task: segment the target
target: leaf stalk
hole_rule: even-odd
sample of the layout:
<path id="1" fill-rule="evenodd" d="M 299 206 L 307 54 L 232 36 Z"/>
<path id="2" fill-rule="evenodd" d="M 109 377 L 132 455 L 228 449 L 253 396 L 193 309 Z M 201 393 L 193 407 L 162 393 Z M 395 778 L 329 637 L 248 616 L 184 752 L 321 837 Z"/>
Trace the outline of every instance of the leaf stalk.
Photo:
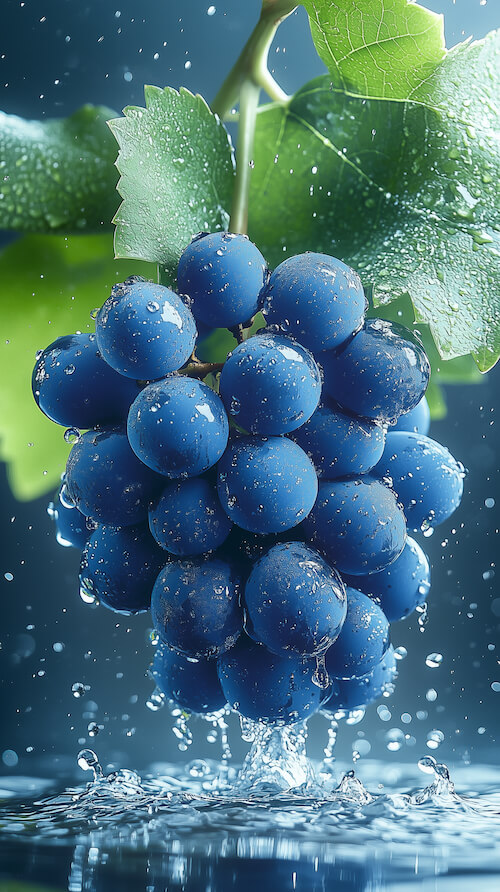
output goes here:
<path id="1" fill-rule="evenodd" d="M 256 118 L 261 88 L 265 91 L 272 100 L 283 104 L 288 100 L 288 96 L 275 81 L 268 68 L 268 56 L 270 47 L 278 26 L 295 8 L 296 4 L 287 0 L 263 0 L 260 17 L 239 57 L 212 103 L 212 109 L 222 120 L 227 119 L 234 106 L 239 102 L 238 139 L 236 157 L 236 174 L 229 228 L 231 232 L 246 233 L 248 224 L 248 200 L 253 159 L 253 152 Z"/>

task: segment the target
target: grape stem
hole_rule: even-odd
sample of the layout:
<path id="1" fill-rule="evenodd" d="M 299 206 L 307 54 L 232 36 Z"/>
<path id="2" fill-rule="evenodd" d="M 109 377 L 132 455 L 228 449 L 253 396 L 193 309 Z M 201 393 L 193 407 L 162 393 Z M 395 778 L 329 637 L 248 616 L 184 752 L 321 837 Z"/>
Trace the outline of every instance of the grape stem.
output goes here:
<path id="1" fill-rule="evenodd" d="M 238 141 L 237 146 L 235 183 L 229 228 L 231 232 L 246 233 L 248 221 L 248 199 L 253 159 L 253 150 L 256 118 L 261 88 L 273 101 L 283 104 L 287 102 L 289 98 L 277 83 L 268 69 L 268 57 L 269 49 L 277 29 L 281 22 L 291 14 L 296 7 L 295 3 L 288 0 L 263 0 L 260 18 L 236 62 L 212 103 L 212 110 L 223 120 L 229 118 L 232 107 L 239 102 Z"/>
<path id="2" fill-rule="evenodd" d="M 224 365 L 224 362 L 202 362 L 198 361 L 188 365 L 179 371 L 180 374 L 195 378 L 203 379 L 210 373 L 215 374 L 221 371 Z"/>

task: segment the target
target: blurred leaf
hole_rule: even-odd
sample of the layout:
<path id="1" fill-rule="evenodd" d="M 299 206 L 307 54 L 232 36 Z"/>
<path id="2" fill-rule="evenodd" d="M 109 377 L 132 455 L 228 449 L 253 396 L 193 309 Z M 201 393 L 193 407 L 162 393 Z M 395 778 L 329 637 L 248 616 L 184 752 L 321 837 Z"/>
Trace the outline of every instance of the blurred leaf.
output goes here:
<path id="1" fill-rule="evenodd" d="M 445 51 L 443 17 L 408 0 L 365 0 L 361 3 L 355 3 L 350 0 L 304 0 L 303 4 L 309 15 L 312 35 L 318 54 L 327 67 L 335 85 L 351 95 L 387 99 L 411 99 L 415 90 L 431 75 L 435 67 L 442 59 Z"/>
<path id="2" fill-rule="evenodd" d="M 460 45 L 449 53 L 410 103 L 352 98 L 333 88 L 330 77 L 319 77 L 303 88 L 285 106 L 267 105 L 258 116 L 249 216 L 249 232 L 272 266 L 293 254 L 308 250 L 321 251 L 341 257 L 359 272 L 375 304 L 385 304 L 404 294 L 410 294 L 418 321 L 428 323 L 441 356 L 446 359 L 472 353 L 482 371 L 494 365 L 500 353 L 500 293 L 499 284 L 500 231 L 498 186 L 500 174 L 498 91 L 500 32 L 493 32 L 482 42 Z"/>
<path id="3" fill-rule="evenodd" d="M 27 236 L 12 243 L 0 255 L 0 278 L 2 282 L 1 308 L 4 321 L 0 350 L 0 457 L 8 466 L 8 478 L 15 497 L 24 500 L 35 498 L 54 489 L 64 468 L 69 447 L 63 439 L 64 428 L 51 422 L 38 409 L 31 394 L 31 376 L 37 350 L 42 349 L 61 335 L 94 329 L 89 311 L 101 305 L 108 296 L 112 285 L 132 274 L 154 277 L 155 268 L 142 263 L 118 262 L 113 259 L 112 235 L 67 237 L 47 236 Z"/>
<path id="4" fill-rule="evenodd" d="M 115 142 L 105 122 L 116 113 L 106 107 L 85 105 L 68 118 L 43 121 L 27 121 L 17 116 L 0 113 L 0 153 L 2 172 L 2 184 L 0 198 L 0 228 L 28 232 L 95 232 L 111 229 L 111 222 L 119 201 L 116 189 L 118 175 L 114 164 L 117 152 Z"/>
<path id="5" fill-rule="evenodd" d="M 426 397 L 429 407 L 432 420 L 442 420 L 447 415 L 447 408 L 444 390 L 442 386 L 432 377 L 426 392 Z"/>
<path id="6" fill-rule="evenodd" d="M 110 126 L 120 146 L 117 165 L 121 175 L 118 188 L 124 200 L 116 215 L 115 253 L 119 257 L 134 257 L 159 263 L 167 269 L 167 282 L 175 273 L 180 255 L 195 234 L 201 231 L 213 231 L 227 228 L 234 176 L 232 147 L 226 130 L 201 97 L 183 88 L 178 92 L 169 86 L 163 90 L 148 85 L 145 89 L 146 108 L 129 107 L 124 110 L 124 117 L 111 121 Z"/>

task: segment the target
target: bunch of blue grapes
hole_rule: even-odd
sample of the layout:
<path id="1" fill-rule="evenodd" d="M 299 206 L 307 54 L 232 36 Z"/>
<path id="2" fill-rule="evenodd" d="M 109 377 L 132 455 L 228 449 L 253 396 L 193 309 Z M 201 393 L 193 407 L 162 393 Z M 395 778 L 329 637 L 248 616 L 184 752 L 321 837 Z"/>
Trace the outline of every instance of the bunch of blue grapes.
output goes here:
<path id="1" fill-rule="evenodd" d="M 60 543 L 83 548 L 80 572 L 81 596 L 125 615 L 150 610 L 158 641 L 150 673 L 162 693 L 185 711 L 211 715 L 227 705 L 248 719 L 269 723 L 297 723 L 320 710 L 331 715 L 363 707 L 391 689 L 397 670 L 388 627 L 423 606 L 430 588 L 429 563 L 419 543 L 410 535 L 443 523 L 460 504 L 464 472 L 446 448 L 428 437 L 429 410 L 424 396 L 431 370 L 422 345 L 412 332 L 393 322 L 366 317 L 367 303 L 358 274 L 335 257 L 309 252 L 289 258 L 271 272 L 257 247 L 245 236 L 226 232 L 196 235 L 179 260 L 176 291 L 136 276 L 116 286 L 95 317 L 95 332 L 59 337 L 38 356 L 33 374 L 33 393 L 42 412 L 66 429 L 73 444 L 57 498 L 51 507 Z M 203 362 L 195 350 L 217 327 L 231 330 L 237 346 L 219 362 Z"/>

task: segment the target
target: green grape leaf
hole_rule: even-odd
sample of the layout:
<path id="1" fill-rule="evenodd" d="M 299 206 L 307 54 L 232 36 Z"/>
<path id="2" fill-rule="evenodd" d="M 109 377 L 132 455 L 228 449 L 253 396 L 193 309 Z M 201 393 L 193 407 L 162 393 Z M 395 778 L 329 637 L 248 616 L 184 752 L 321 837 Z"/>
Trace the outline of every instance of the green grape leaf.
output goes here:
<path id="1" fill-rule="evenodd" d="M 37 235 L 27 236 L 12 243 L 0 253 L 1 302 L 3 325 L 0 351 L 0 459 L 7 463 L 9 483 L 16 499 L 28 500 L 54 490 L 64 469 L 69 448 L 64 439 L 64 429 L 48 420 L 38 409 L 31 394 L 31 376 L 37 350 L 42 349 L 61 335 L 95 329 L 89 312 L 101 305 L 108 296 L 112 285 L 134 273 L 151 278 L 155 275 L 154 267 L 141 263 L 119 262 L 113 259 L 111 234 L 105 235 L 64 237 Z"/>
<path id="2" fill-rule="evenodd" d="M 445 50 L 443 17 L 408 0 L 363 0 L 363 4 L 349 0 L 304 0 L 303 4 L 308 12 L 313 40 L 320 57 L 325 64 L 336 87 L 349 94 L 373 98 L 399 100 L 411 99 L 444 56 Z"/>
<path id="3" fill-rule="evenodd" d="M 481 42 L 461 44 L 450 52 L 420 90 L 418 101 L 404 102 L 355 98 L 333 88 L 329 76 L 317 78 L 297 93 L 286 105 L 265 107 L 258 116 L 249 216 L 249 233 L 272 266 L 292 254 L 311 249 L 336 255 L 358 270 L 376 305 L 388 303 L 404 294 L 410 294 L 418 323 L 428 323 L 441 358 L 448 359 L 472 353 L 482 372 L 492 367 L 500 356 L 500 295 L 498 290 L 500 246 L 499 193 L 500 170 L 498 93 L 500 32 L 494 32 Z"/>
<path id="4" fill-rule="evenodd" d="M 180 92 L 168 87 L 162 90 L 148 85 L 145 89 L 146 108 L 131 107 L 124 109 L 124 117 L 111 121 L 110 126 L 120 146 L 117 164 L 121 177 L 117 188 L 124 199 L 116 215 L 115 253 L 117 257 L 131 257 L 156 262 L 166 268 L 166 279 L 173 277 L 181 253 L 196 233 L 204 230 L 213 231 L 227 228 L 234 174 L 233 152 L 227 131 L 199 95 L 194 95 L 182 88 Z"/>
<path id="5" fill-rule="evenodd" d="M 114 164 L 116 156 L 116 144 L 107 126 L 107 120 L 116 113 L 106 107 L 85 105 L 68 118 L 39 121 L 28 121 L 14 115 L 0 114 L 0 164 L 2 179 L 0 190 L 0 228 L 32 233 L 102 231 L 109 229 L 119 200 L 115 190 L 118 177 Z"/>

